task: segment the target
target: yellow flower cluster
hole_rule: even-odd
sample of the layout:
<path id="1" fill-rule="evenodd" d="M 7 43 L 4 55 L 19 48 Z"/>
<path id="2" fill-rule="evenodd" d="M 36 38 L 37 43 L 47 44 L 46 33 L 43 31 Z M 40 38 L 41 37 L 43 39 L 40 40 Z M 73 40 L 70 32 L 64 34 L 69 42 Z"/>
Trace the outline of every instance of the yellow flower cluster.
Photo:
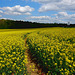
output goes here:
<path id="1" fill-rule="evenodd" d="M 11 75 L 13 73 L 17 75 L 20 74 L 21 75 L 26 74 L 27 75 L 26 72 L 26 68 L 25 63 L 27 63 L 27 59 L 25 53 L 26 48 L 25 45 L 25 41 L 24 43 L 25 39 L 23 39 L 25 32 L 20 32 L 22 31 L 18 32 L 15 32 L 17 31 L 13 32 L 12 31 L 10 32 L 2 32 L 4 33 L 0 32 L 0 74 L 3 75 Z"/>
<path id="2" fill-rule="evenodd" d="M 27 40 L 29 45 L 29 47 L 34 57 L 36 57 L 38 61 L 43 67 L 43 68 L 47 69 L 46 68 L 48 69 L 50 74 L 52 73 L 54 75 L 67 75 L 75 73 L 75 28 L 58 28 L 60 29 L 56 28 L 50 28 L 49 30 L 47 29 L 43 30 L 38 32 L 39 31 L 30 34 L 27 36 Z"/>

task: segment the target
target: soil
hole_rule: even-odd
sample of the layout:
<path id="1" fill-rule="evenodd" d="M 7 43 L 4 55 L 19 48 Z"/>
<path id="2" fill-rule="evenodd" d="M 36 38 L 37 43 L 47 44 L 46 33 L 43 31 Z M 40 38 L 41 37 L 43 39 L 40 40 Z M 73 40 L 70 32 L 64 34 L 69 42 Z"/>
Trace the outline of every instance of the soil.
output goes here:
<path id="1" fill-rule="evenodd" d="M 26 54 L 27 56 L 28 63 L 26 64 L 27 70 L 28 75 L 47 75 L 41 70 L 43 69 L 39 66 L 35 60 L 31 60 L 34 59 L 31 54 L 30 52 L 31 51 L 27 49 L 25 52 L 25 56 Z M 26 41 L 28 40 L 25 38 L 25 45 L 27 45 Z"/>

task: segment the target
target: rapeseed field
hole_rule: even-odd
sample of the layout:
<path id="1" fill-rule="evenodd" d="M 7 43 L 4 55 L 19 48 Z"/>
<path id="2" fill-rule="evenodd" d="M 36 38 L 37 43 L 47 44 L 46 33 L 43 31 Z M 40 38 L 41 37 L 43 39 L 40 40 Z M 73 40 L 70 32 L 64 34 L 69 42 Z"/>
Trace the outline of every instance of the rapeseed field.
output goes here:
<path id="1" fill-rule="evenodd" d="M 38 62 L 45 70 L 47 70 L 48 73 L 46 74 L 51 75 L 49 74 L 56 75 L 70 75 L 75 73 L 75 28 L 49 28 L 51 29 L 47 29 L 40 31 L 39 31 L 32 33 L 27 36 L 27 40 L 29 45 L 29 47 L 31 51 L 32 54 L 33 52 L 33 56 L 37 58 Z"/>
<path id="2" fill-rule="evenodd" d="M 46 74 L 49 75 L 74 75 L 75 71 L 75 28 L 61 28 L 55 27 L 57 28 L 48 28 L 32 29 L 27 29 L 29 30 L 22 29 L 24 30 L 19 29 L 11 30 L 12 29 L 6 30 L 0 30 L 0 75 L 13 75 L 11 74 L 18 75 L 25 75 L 23 74 L 27 75 L 27 70 L 25 64 L 28 63 L 27 58 L 27 56 L 25 54 L 25 50 L 28 49 L 29 49 L 32 54 L 33 57 L 37 59 L 37 61 L 44 70 L 46 70 Z M 26 47 L 25 42 L 25 38 L 27 38 L 27 44 L 28 44 Z"/>

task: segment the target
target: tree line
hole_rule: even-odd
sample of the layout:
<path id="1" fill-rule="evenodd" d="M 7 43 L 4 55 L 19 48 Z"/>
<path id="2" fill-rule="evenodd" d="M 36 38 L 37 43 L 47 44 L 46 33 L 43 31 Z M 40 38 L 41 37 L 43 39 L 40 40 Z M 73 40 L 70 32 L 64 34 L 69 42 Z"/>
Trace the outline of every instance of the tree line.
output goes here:
<path id="1" fill-rule="evenodd" d="M 64 23 L 58 23 L 60 24 L 56 23 L 39 23 L 35 22 L 23 21 L 18 21 L 10 20 L 0 19 L 0 29 L 18 29 L 31 28 L 37 28 L 50 27 L 75 27 L 75 24 L 72 24 L 68 25 Z"/>

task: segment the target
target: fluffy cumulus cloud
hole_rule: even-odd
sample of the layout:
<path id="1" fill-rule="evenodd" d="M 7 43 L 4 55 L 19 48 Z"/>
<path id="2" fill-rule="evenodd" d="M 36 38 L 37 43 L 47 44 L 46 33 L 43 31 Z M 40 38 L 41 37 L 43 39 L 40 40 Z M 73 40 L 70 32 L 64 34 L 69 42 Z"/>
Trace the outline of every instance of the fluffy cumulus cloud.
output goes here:
<path id="1" fill-rule="evenodd" d="M 0 9 L 0 13 L 3 13 L 2 9 L 1 11 Z"/>
<path id="2" fill-rule="evenodd" d="M 57 19 L 64 20 L 66 22 L 68 22 L 75 23 L 75 14 L 69 14 L 66 12 L 58 12 L 57 14 L 53 14 L 55 15 Z"/>
<path id="3" fill-rule="evenodd" d="M 1 15 L 0 15 L 1 18 L 3 16 Z"/>
<path id="4" fill-rule="evenodd" d="M 68 16 L 67 12 L 58 12 L 58 14 L 54 14 L 57 18 L 60 17 L 67 17 Z"/>
<path id="5" fill-rule="evenodd" d="M 75 23 L 75 14 L 69 14 L 66 12 L 57 12 L 59 13 L 53 15 L 56 17 L 46 16 L 32 16 L 25 19 L 32 21 L 33 22 L 48 23 L 66 23 L 70 22 L 71 23 Z"/>
<path id="6" fill-rule="evenodd" d="M 41 16 L 43 19 L 42 19 L 39 17 L 40 18 L 36 17 L 32 17 L 36 19 L 39 21 L 42 20 L 45 20 L 46 23 L 46 21 L 49 22 L 56 22 L 59 23 L 59 22 L 63 23 L 61 22 L 66 23 L 68 22 L 75 23 L 75 14 L 70 13 L 70 14 L 66 12 L 70 12 L 68 11 L 73 12 L 75 12 L 75 0 L 33 0 L 31 1 L 38 2 L 40 5 L 41 3 L 41 6 L 38 11 L 41 12 L 55 11 L 58 13 L 56 14 L 52 14 L 56 17 L 44 18 Z M 38 20 L 39 18 L 41 20 Z M 63 12 L 60 12 L 61 11 Z M 46 17 L 46 16 L 45 15 L 45 17 Z"/>
<path id="7" fill-rule="evenodd" d="M 31 1 L 37 2 L 41 4 L 41 8 L 40 6 L 39 11 L 40 12 L 48 11 L 55 10 L 59 11 L 62 10 L 66 11 L 64 10 L 71 11 L 75 11 L 75 0 L 33 0 Z"/>
<path id="8" fill-rule="evenodd" d="M 32 16 L 25 19 L 29 20 L 33 22 L 46 23 L 52 23 L 56 22 L 60 23 L 64 23 L 65 22 L 59 19 L 59 18 L 48 16 Z"/>
<path id="9" fill-rule="evenodd" d="M 58 14 L 55 14 L 56 16 L 61 17 L 71 18 L 75 18 L 75 14 L 69 14 L 66 12 L 58 12 Z"/>
<path id="10" fill-rule="evenodd" d="M 60 8 L 56 6 L 57 5 L 51 4 L 44 4 L 39 8 L 39 12 L 49 11 L 58 10 Z"/>
<path id="11" fill-rule="evenodd" d="M 8 15 L 31 15 L 31 12 L 34 11 L 34 8 L 33 8 L 29 6 L 25 6 L 23 7 L 19 5 L 17 5 L 13 7 L 4 7 L 0 8 L 2 10 L 0 12 L 5 14 Z"/>

